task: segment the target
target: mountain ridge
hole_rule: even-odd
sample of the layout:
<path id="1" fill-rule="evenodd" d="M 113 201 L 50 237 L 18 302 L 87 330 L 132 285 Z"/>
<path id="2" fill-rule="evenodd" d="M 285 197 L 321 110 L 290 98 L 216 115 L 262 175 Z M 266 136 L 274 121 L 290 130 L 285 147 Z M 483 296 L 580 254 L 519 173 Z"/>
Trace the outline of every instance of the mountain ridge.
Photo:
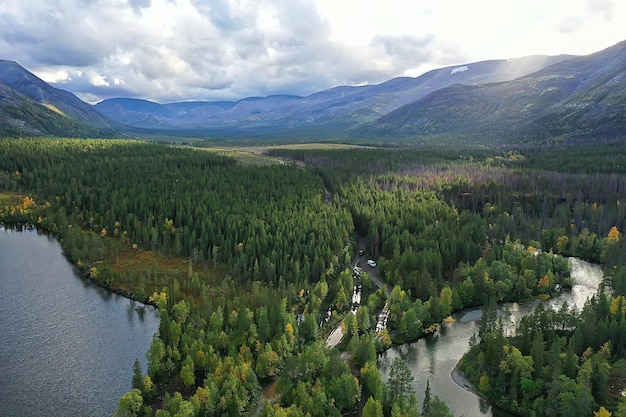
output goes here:
<path id="1" fill-rule="evenodd" d="M 397 109 L 371 123 L 360 126 L 354 130 L 353 134 L 374 137 L 386 136 L 417 137 L 446 135 L 451 136 L 477 137 L 494 136 L 523 139 L 529 142 L 551 138 L 572 139 L 606 134 L 618 137 L 624 134 L 626 105 L 626 40 L 596 53 L 559 62 L 534 73 L 507 82 L 476 85 L 454 85 L 442 89 Z"/>
<path id="2" fill-rule="evenodd" d="M 0 133 L 20 135 L 34 134 L 73 135 L 111 135 L 115 128 L 120 134 L 195 137 L 291 138 L 295 140 L 334 139 L 344 140 L 429 141 L 468 140 L 478 142 L 538 143 L 589 138 L 623 138 L 626 134 L 626 40 L 590 55 L 529 56 L 510 60 L 490 60 L 439 68 L 416 77 L 397 77 L 375 85 L 353 86 L 337 86 L 305 96 L 277 95 L 244 98 L 236 101 L 192 101 L 161 104 L 147 100 L 130 98 L 112 98 L 93 105 L 87 104 L 71 93 L 49 85 L 13 61 L 0 60 Z"/>
<path id="3" fill-rule="evenodd" d="M 257 112 L 234 112 L 231 107 L 214 108 L 209 102 L 196 108 L 195 113 L 180 117 L 167 116 L 163 111 L 153 112 L 148 109 L 144 112 L 136 112 L 131 108 L 112 108 L 110 101 L 120 99 L 108 99 L 96 104 L 96 108 L 113 119 L 137 127 L 153 128 L 160 126 L 171 128 L 193 127 L 197 128 L 208 127 L 270 128 L 277 125 L 283 128 L 305 127 L 315 125 L 340 125 L 346 129 L 377 118 L 432 91 L 454 83 L 479 83 L 512 79 L 550 64 L 571 58 L 571 55 L 546 56 L 535 55 L 509 60 L 490 60 L 445 67 L 430 71 L 417 77 L 397 77 L 378 84 L 362 86 L 337 86 L 302 97 L 294 96 L 270 96 L 257 99 Z M 286 97 L 283 103 L 277 102 L 274 97 Z M 246 98 L 232 103 L 244 103 L 250 99 Z M 179 105 L 182 103 L 169 103 L 161 106 Z M 191 120 L 195 115 L 200 117 L 196 120 Z M 465 70 L 453 71 L 460 68 Z"/>
<path id="4" fill-rule="evenodd" d="M 60 135 L 84 136 L 115 135 L 114 131 L 119 125 L 70 92 L 53 87 L 22 67 L 16 61 L 0 60 L 0 127 L 0 132 L 9 135 L 43 135 L 47 134 Z"/>
<path id="5" fill-rule="evenodd" d="M 94 111 L 93 107 L 89 105 L 68 91 L 56 88 L 45 82 L 13 61 L 0 60 L 0 82 L 9 87 L 10 87 L 36 102 L 43 104 L 48 104 L 57 108 L 65 114 L 70 115 L 84 122 L 96 123 L 100 126 L 109 127 L 113 126 L 113 121 L 104 116 L 101 112 Z"/>

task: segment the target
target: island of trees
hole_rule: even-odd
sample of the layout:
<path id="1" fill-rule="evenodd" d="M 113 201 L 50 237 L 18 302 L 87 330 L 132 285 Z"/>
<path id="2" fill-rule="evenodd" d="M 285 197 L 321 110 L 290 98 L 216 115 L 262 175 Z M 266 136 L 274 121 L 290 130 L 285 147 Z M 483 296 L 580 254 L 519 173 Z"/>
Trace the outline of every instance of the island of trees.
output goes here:
<path id="1" fill-rule="evenodd" d="M 449 416 L 448 408 L 424 386 L 425 402 L 418 405 L 411 391 L 410 373 L 403 361 L 395 361 L 385 383 L 377 367 L 377 354 L 392 344 L 416 340 L 435 331 L 451 313 L 468 307 L 485 306 L 481 328 L 460 366 L 481 394 L 500 406 L 522 416 L 626 415 L 622 391 L 626 386 L 626 254 L 622 233 L 626 225 L 626 145 L 619 144 L 579 147 L 503 149 L 432 147 L 290 149 L 282 146 L 267 152 L 281 164 L 251 164 L 204 149 L 127 140 L 89 140 L 46 138 L 0 138 L 0 219 L 6 224 L 31 224 L 59 237 L 67 256 L 92 280 L 112 290 L 159 307 L 161 325 L 149 351 L 146 371 L 136 365 L 131 390 L 120 399 L 118 416 L 261 416 Z M 570 255 L 604 265 L 608 281 L 581 312 L 566 307 L 556 312 L 541 305 L 509 335 L 493 312 L 498 301 L 546 300 L 572 286 L 567 260 Z M 376 274 L 391 290 L 389 295 L 366 273 L 361 276 L 362 298 L 355 315 L 350 313 L 357 242 L 363 242 L 367 256 L 377 261 Z M 341 323 L 344 337 L 339 348 L 326 348 L 326 336 Z M 389 314 L 386 329 L 376 332 L 377 315 L 387 303 Z M 264 386 L 273 400 L 258 402 Z"/>

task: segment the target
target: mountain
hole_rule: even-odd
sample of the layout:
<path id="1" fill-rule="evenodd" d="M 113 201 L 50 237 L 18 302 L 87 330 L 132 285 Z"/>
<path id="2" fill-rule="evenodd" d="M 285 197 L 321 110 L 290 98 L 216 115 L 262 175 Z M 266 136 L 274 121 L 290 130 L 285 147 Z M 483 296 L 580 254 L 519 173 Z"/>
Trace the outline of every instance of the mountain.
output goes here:
<path id="1" fill-rule="evenodd" d="M 47 134 L 69 136 L 111 136 L 117 124 L 71 93 L 51 86 L 13 61 L 0 60 L 0 133 L 15 135 L 40 135 Z"/>
<path id="2" fill-rule="evenodd" d="M 377 85 L 354 87 L 338 87 L 310 95 L 291 104 L 289 110 L 279 117 L 273 117 L 278 111 L 268 117 L 275 118 L 287 125 L 298 125 L 298 122 L 343 124 L 352 126 L 374 120 L 405 104 L 409 103 L 432 92 L 453 84 L 475 84 L 511 80 L 536 71 L 550 65 L 570 58 L 572 56 L 562 55 L 553 57 L 543 56 L 532 56 L 511 60 L 491 60 L 456 66 L 450 66 L 430 71 L 416 78 L 404 77 L 396 78 Z"/>
<path id="3" fill-rule="evenodd" d="M 506 82 L 471 85 L 456 84 L 433 92 L 387 114 L 375 121 L 356 128 L 352 133 L 357 136 L 382 137 L 455 137 L 482 141 L 511 142 L 543 142 L 547 140 L 566 140 L 592 138 L 613 139 L 626 135 L 626 40 L 597 53 L 565 60 L 528 75 Z"/>
<path id="4" fill-rule="evenodd" d="M 34 101 L 15 90 L 5 85 L 0 82 L 0 136 L 34 136 L 47 135 L 71 137 L 114 137 L 114 132 L 109 129 L 102 129 L 59 113 Z"/>
<path id="5" fill-rule="evenodd" d="M 400 138 L 404 141 L 468 140 L 495 143 L 543 143 L 550 141 L 624 138 L 626 131 L 626 40 L 602 51 L 585 56 L 533 56 L 510 60 L 491 60 L 437 69 L 414 78 L 400 77 L 376 85 L 360 86 L 339 86 L 303 97 L 287 95 L 247 98 L 237 101 L 195 101 L 161 104 L 145 100 L 124 98 L 109 99 L 92 106 L 66 91 L 52 87 L 14 62 L 0 60 L 0 133 L 13 135 L 46 134 L 64 136 L 111 136 L 114 130 L 185 136 L 246 137 L 263 137 L 299 139 L 340 138 Z"/>
<path id="6" fill-rule="evenodd" d="M 60 113 L 74 118 L 80 121 L 99 126 L 106 127 L 112 127 L 112 121 L 96 110 L 90 105 L 81 100 L 73 94 L 67 91 L 53 87 L 48 84 L 16 63 L 11 61 L 0 60 L 0 82 L 13 89 L 21 93 L 32 100 Z"/>
<path id="7" fill-rule="evenodd" d="M 112 119 L 131 126 L 153 129 L 170 129 L 174 128 L 185 129 L 199 129 L 215 127 L 237 126 L 244 121 L 251 121 L 260 115 L 268 113 L 278 107 L 301 98 L 297 96 L 285 95 L 274 95 L 266 97 L 251 97 L 236 101 L 198 101 L 161 104 L 146 100 L 123 98 L 108 99 L 96 104 L 95 108 Z"/>
<path id="8" fill-rule="evenodd" d="M 110 118 L 118 122 L 131 126 L 147 128 L 167 128 L 171 127 L 167 121 L 167 114 L 164 110 L 164 106 L 160 104 L 145 100 L 125 98 L 111 99 L 98 103 L 95 107 L 98 111 L 106 115 Z"/>
<path id="9" fill-rule="evenodd" d="M 198 102 L 161 104 L 139 100 L 117 98 L 103 101 L 95 105 L 97 109 L 112 119 L 133 126 L 147 128 L 179 129 L 225 128 L 281 130 L 308 128 L 316 129 L 325 128 L 334 134 L 378 118 L 431 92 L 456 83 L 473 84 L 511 80 L 538 70 L 555 63 L 571 58 L 571 55 L 551 56 L 532 56 L 511 60 L 493 60 L 437 69 L 415 78 L 406 77 L 396 78 L 380 84 L 368 86 L 341 86 L 318 92 L 305 97 L 289 96 L 272 96 L 261 98 L 249 98 L 234 102 Z"/>

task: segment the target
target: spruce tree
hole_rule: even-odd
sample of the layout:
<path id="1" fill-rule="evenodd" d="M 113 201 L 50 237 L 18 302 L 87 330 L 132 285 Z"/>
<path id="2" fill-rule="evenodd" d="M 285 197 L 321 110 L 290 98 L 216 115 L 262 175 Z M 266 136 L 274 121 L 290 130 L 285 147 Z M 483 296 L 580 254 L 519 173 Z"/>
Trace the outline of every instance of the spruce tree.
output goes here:
<path id="1" fill-rule="evenodd" d="M 421 416 L 424 417 L 428 417 L 430 413 L 431 407 L 431 392 L 430 388 L 429 381 L 428 379 L 424 395 L 424 398 L 422 408 Z"/>

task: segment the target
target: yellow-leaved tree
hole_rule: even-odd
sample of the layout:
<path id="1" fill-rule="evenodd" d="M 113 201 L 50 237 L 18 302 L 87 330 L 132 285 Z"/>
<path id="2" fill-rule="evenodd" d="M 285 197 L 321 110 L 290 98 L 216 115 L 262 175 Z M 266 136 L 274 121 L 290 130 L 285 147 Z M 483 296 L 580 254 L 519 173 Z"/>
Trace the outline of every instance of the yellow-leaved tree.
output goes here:
<path id="1" fill-rule="evenodd" d="M 619 258 L 621 235 L 619 231 L 616 226 L 613 226 L 608 233 L 601 256 L 604 263 L 609 265 L 613 265 L 617 264 Z"/>

